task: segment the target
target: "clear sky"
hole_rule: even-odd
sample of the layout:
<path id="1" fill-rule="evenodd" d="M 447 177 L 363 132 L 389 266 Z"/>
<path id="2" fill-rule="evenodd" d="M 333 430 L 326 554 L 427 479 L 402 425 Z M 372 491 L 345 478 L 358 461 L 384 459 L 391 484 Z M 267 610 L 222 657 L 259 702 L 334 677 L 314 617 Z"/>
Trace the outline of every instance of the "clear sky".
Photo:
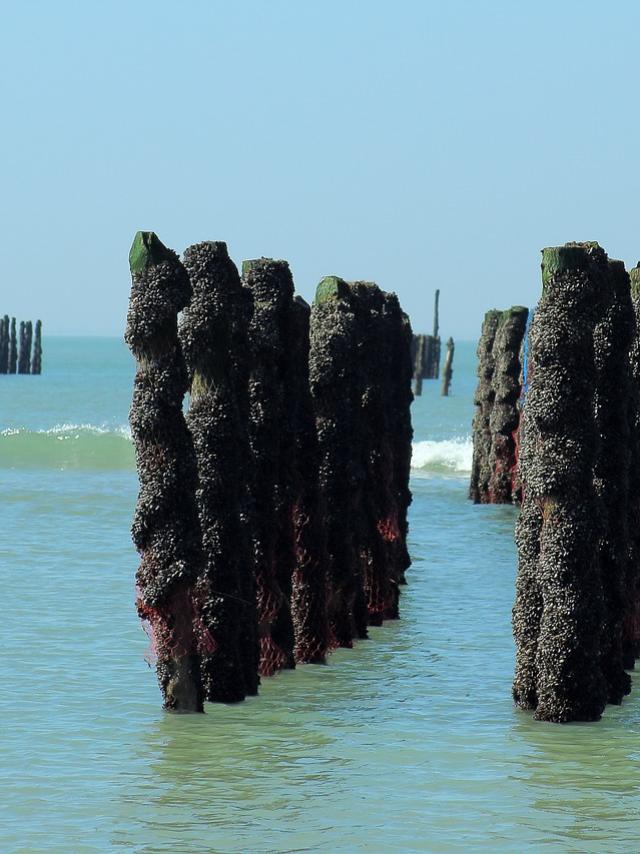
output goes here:
<path id="1" fill-rule="evenodd" d="M 593 238 L 630 266 L 640 259 L 640 115 L 639 2 L 476 0 L 172 0 L 0 0 L 0 250 L 2 254 L 0 311 L 26 318 L 42 317 L 49 333 L 122 334 L 130 282 L 126 255 L 136 229 L 153 230 L 177 252 L 202 239 L 225 239 L 236 262 L 263 255 L 289 260 L 299 292 L 309 299 L 319 278 L 327 274 L 372 280 L 398 293 L 418 332 L 431 329 L 433 289 L 441 288 L 441 332 L 446 336 L 476 338 L 485 309 L 535 303 L 539 292 L 539 250 L 546 245 Z"/>

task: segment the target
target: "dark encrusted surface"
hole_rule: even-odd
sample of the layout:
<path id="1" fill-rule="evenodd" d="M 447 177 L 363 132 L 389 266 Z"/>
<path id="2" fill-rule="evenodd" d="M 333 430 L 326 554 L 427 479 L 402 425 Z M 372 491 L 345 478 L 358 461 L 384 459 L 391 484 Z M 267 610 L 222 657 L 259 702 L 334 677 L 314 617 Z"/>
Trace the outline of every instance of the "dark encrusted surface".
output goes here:
<path id="1" fill-rule="evenodd" d="M 450 336 L 446 343 L 447 348 L 443 370 L 443 379 L 441 391 L 441 396 L 448 396 L 449 394 L 453 372 L 453 360 L 455 349 L 454 339 Z"/>
<path id="2" fill-rule="evenodd" d="M 327 609 L 328 585 L 326 566 L 326 540 L 323 523 L 325 510 L 319 483 L 320 455 L 309 383 L 309 340 L 310 306 L 298 295 L 290 304 L 289 335 L 289 353 L 286 365 L 286 391 L 289 402 L 288 411 L 293 430 L 293 443 L 288 447 L 290 492 L 290 516 L 292 524 L 293 553 L 291 607 L 295 640 L 295 660 L 300 663 L 324 663 L 329 645 L 329 629 Z"/>
<path id="3" fill-rule="evenodd" d="M 491 475 L 490 462 L 491 439 L 490 418 L 494 400 L 494 391 L 492 385 L 494 362 L 492 352 L 496 333 L 501 314 L 496 308 L 485 313 L 477 349 L 478 365 L 477 369 L 478 381 L 474 397 L 475 412 L 472 429 L 473 445 L 473 460 L 469 496 L 476 503 L 488 503 L 490 499 L 489 492 L 489 484 Z"/>
<path id="4" fill-rule="evenodd" d="M 600 444 L 594 410 L 594 390 L 597 380 L 593 349 L 593 335 L 603 292 L 610 286 L 606 254 L 596 244 L 583 244 L 543 251 L 543 293 L 530 330 L 531 381 L 524 410 L 524 436 L 521 452 L 521 471 L 524 488 L 523 512 L 518 525 L 519 572 L 513 618 L 517 652 L 514 698 L 521 707 L 535 708 L 536 719 L 559 722 L 599 719 L 607 699 L 607 686 L 602 672 L 600 654 L 604 605 L 598 558 L 600 503 L 593 484 L 593 472 Z"/>
<path id="5" fill-rule="evenodd" d="M 393 488 L 391 494 L 392 500 L 391 509 L 387 516 L 390 521 L 381 527 L 391 553 L 391 574 L 399 586 L 406 583 L 405 574 L 411 564 L 407 543 L 408 529 L 408 511 L 412 498 L 409 484 L 412 450 L 413 430 L 411 420 L 411 405 L 413 398 L 411 387 L 411 348 L 412 332 L 409 318 L 402 310 L 396 294 L 384 292 L 382 313 L 384 337 L 389 339 L 387 373 L 387 452 L 391 458 Z"/>
<path id="6" fill-rule="evenodd" d="M 290 605 L 292 577 L 292 530 L 290 514 L 291 496 L 286 470 L 291 430 L 284 384 L 284 366 L 288 357 L 288 322 L 294 287 L 288 264 L 284 261 L 262 258 L 243 263 L 243 281 L 253 296 L 254 311 L 249 333 L 252 363 L 249 382 L 249 431 L 254 467 L 251 489 L 254 511 L 253 540 L 257 593 L 260 645 L 260 674 L 266 677 L 281 669 L 294 667 L 294 632 Z"/>
<path id="7" fill-rule="evenodd" d="M 31 373 L 36 375 L 41 373 L 42 363 L 42 345 L 41 341 L 42 321 L 37 319 L 35 326 L 35 330 L 31 368 Z M 10 362 L 15 359 L 15 319 L 12 320 L 11 337 Z"/>
<path id="8" fill-rule="evenodd" d="M 635 659 L 640 655 L 640 264 L 630 270 L 630 292 L 634 314 L 633 333 L 629 351 L 630 388 L 628 412 L 630 448 L 628 508 L 629 558 L 627 569 L 625 613 L 623 632 L 623 648 L 624 664 L 627 669 L 634 668 Z"/>
<path id="9" fill-rule="evenodd" d="M 197 476 L 195 450 L 182 411 L 182 402 L 188 383 L 187 371 L 177 333 L 177 314 L 187 303 L 191 294 L 189 279 L 176 254 L 162 245 L 153 233 L 137 233 L 131 252 L 132 285 L 125 339 L 136 359 L 137 365 L 130 419 L 137 460 L 140 489 L 132 530 L 133 540 L 142 558 L 136 576 L 138 591 L 137 607 L 140 617 L 150 623 L 157 660 L 157 673 L 166 709 L 202 711 L 203 696 L 196 642 L 191 589 L 202 569 L 201 535 L 195 499 Z"/>
<path id="10" fill-rule="evenodd" d="M 0 374 L 4 374 L 8 373 L 9 363 L 9 348 L 10 344 L 9 323 L 9 317 L 6 315 L 0 319 Z"/>
<path id="11" fill-rule="evenodd" d="M 19 340 L 18 371 L 19 374 L 29 374 L 31 365 L 32 327 L 31 321 L 21 321 L 19 329 Z M 8 329 L 8 318 L 5 318 L 5 325 Z"/>
<path id="12" fill-rule="evenodd" d="M 518 428 L 519 419 L 518 400 L 520 396 L 520 349 L 526 326 L 528 309 L 521 306 L 515 306 L 502 313 L 496 330 L 492 351 L 492 358 L 494 365 L 491 381 L 493 401 L 489 418 L 489 428 L 491 436 L 491 445 L 489 455 L 489 471 L 488 498 L 491 503 L 512 503 L 516 464 L 516 445 L 515 434 Z"/>
<path id="13" fill-rule="evenodd" d="M 15 374 L 17 370 L 17 348 L 16 325 L 16 317 L 11 318 L 10 333 L 10 338 L 8 360 L 9 360 L 8 369 L 9 373 Z M 36 322 L 36 347 L 39 347 L 40 358 L 37 367 L 41 367 L 41 344 L 40 337 L 41 321 Z M 33 370 L 32 373 L 40 373 L 40 370 Z"/>
<path id="14" fill-rule="evenodd" d="M 629 539 L 628 522 L 628 500 L 630 455 L 629 450 L 629 407 L 630 384 L 628 355 L 634 332 L 634 315 L 630 292 L 629 277 L 622 262 L 609 260 L 608 288 L 602 288 L 599 317 L 594 330 L 594 355 L 597 381 L 594 398 L 595 413 L 599 442 L 594 469 L 594 485 L 600 500 L 600 525 L 599 560 L 605 607 L 601 644 L 602 669 L 608 685 L 608 702 L 618 704 L 631 688 L 631 681 L 623 666 L 622 629 L 626 607 Z"/>
<path id="15" fill-rule="evenodd" d="M 327 277 L 319 285 L 311 312 L 310 335 L 310 385 L 313 398 L 320 451 L 320 482 L 326 506 L 325 524 L 328 560 L 327 567 L 330 589 L 328 608 L 332 645 L 350 647 L 354 638 L 367 638 L 367 611 L 358 545 L 361 534 L 362 518 L 361 498 L 363 483 L 363 473 L 358 445 L 360 434 L 360 405 L 358 365 L 355 348 L 358 338 L 358 321 L 351 292 L 346 282 L 336 277 Z"/>
<path id="16" fill-rule="evenodd" d="M 398 575 L 395 565 L 394 547 L 400 537 L 397 502 L 394 490 L 393 449 L 390 431 L 390 393 L 393 380 L 390 372 L 395 329 L 392 316 L 385 308 L 385 295 L 374 283 L 356 282 L 350 284 L 353 305 L 356 315 L 354 362 L 359 430 L 353 453 L 359 453 L 359 478 L 362 490 L 357 502 L 359 513 L 358 551 L 367 606 L 367 619 L 370 625 L 381 625 L 384 619 L 398 618 Z"/>
<path id="17" fill-rule="evenodd" d="M 184 264 L 191 282 L 192 298 L 182 315 L 180 337 L 190 376 L 190 405 L 186 420 L 193 438 L 197 460 L 199 481 L 197 499 L 203 542 L 204 570 L 198 581 L 196 593 L 201 624 L 198 628 L 202 675 L 206 699 L 213 702 L 237 702 L 258 691 L 258 647 L 252 545 L 243 518 L 243 472 L 247 472 L 250 451 L 246 417 L 247 371 L 238 361 L 248 359 L 247 302 L 238 272 L 223 242 L 205 242 L 189 247 L 184 254 Z"/>

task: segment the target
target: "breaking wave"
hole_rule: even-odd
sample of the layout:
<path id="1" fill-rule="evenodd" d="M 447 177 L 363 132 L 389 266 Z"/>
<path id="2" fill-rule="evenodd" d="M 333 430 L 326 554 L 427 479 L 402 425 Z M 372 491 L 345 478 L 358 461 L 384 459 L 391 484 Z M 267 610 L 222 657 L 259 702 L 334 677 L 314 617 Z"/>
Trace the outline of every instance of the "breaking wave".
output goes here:
<path id="1" fill-rule="evenodd" d="M 414 472 L 463 475 L 470 473 L 472 464 L 473 448 L 471 437 L 460 437 L 446 440 L 426 440 L 414 442 L 411 467 Z"/>
<path id="2" fill-rule="evenodd" d="M 24 428 L 10 428 L 0 431 L 0 468 L 7 469 L 106 470 L 117 469 L 135 469 L 135 458 L 129 425 L 113 427 L 84 424 L 61 424 L 49 429 L 31 430 Z M 472 444 L 470 437 L 461 437 L 444 440 L 428 440 L 413 442 L 412 469 L 415 473 L 461 475 L 471 472 Z"/>
<path id="3" fill-rule="evenodd" d="M 129 426 L 112 428 L 83 424 L 62 424 L 46 430 L 30 430 L 23 428 L 10 428 L 0 431 L 0 468 L 19 469 L 95 470 L 130 469 L 136 467 Z"/>

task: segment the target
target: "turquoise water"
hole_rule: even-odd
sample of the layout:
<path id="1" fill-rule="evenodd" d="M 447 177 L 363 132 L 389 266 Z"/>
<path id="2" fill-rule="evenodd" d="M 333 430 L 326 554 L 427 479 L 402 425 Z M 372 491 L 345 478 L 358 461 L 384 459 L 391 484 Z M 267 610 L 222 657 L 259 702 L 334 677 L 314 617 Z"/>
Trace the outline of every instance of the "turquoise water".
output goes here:
<path id="1" fill-rule="evenodd" d="M 0 469 L 4 529 L 0 551 L 2 592 L 0 852 L 169 852 L 410 851 L 431 852 L 555 850 L 574 852 L 636 852 L 640 847 L 640 703 L 637 689 L 621 708 L 608 708 L 601 723 L 560 727 L 536 723 L 512 706 L 510 690 L 514 653 L 510 627 L 516 559 L 513 542 L 514 508 L 472 506 L 466 500 L 474 361 L 472 344 L 456 345 L 452 398 L 442 399 L 433 381 L 414 405 L 415 445 L 410 544 L 414 562 L 402 604 L 403 620 L 371 631 L 372 639 L 333 656 L 328 667 L 305 667 L 264 682 L 260 696 L 236 707 L 208 706 L 205 716 L 172 716 L 162 713 L 154 675 L 144 661 L 148 643 L 134 611 L 133 575 L 138 561 L 128 534 L 138 485 L 126 425 L 133 369 L 124 344 L 108 339 L 47 339 L 42 377 L 0 377 Z"/>

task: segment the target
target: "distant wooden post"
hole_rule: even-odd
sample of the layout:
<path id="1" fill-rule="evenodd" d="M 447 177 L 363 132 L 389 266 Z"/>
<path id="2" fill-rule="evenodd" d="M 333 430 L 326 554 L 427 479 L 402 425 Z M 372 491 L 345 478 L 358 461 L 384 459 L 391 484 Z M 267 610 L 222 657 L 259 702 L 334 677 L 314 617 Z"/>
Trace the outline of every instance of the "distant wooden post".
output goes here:
<path id="1" fill-rule="evenodd" d="M 444 364 L 442 388 L 441 392 L 442 396 L 448 396 L 452 375 L 452 365 L 455 346 L 453 338 L 451 336 L 447 342 L 447 351 Z"/>
<path id="2" fill-rule="evenodd" d="M 10 331 L 9 356 L 8 373 L 15 374 L 17 370 L 17 350 L 16 327 L 16 319 L 14 316 L 11 320 Z"/>
<path id="3" fill-rule="evenodd" d="M 33 326 L 32 321 L 28 320 L 25 324 L 25 373 L 29 374 L 31 370 L 31 356 L 33 336 Z"/>
<path id="4" fill-rule="evenodd" d="M 8 371 L 9 357 L 9 318 L 6 314 L 4 318 L 0 319 L 0 373 L 6 374 Z"/>
<path id="5" fill-rule="evenodd" d="M 423 364 L 422 377 L 426 379 L 431 379 L 435 378 L 435 366 L 434 362 L 435 340 L 432 335 L 424 335 L 424 359 Z"/>
<path id="6" fill-rule="evenodd" d="M 434 317 L 433 350 L 431 357 L 432 366 L 431 369 L 431 377 L 438 379 L 439 378 L 440 366 L 441 344 L 439 334 L 439 298 L 440 292 L 437 288 L 435 292 Z"/>
<path id="7" fill-rule="evenodd" d="M 38 376 L 41 372 L 42 358 L 41 333 L 42 325 L 42 320 L 37 320 L 35 326 L 35 331 L 31 369 L 31 373 Z M 15 318 L 12 324 L 12 347 L 15 343 Z"/>
<path id="8" fill-rule="evenodd" d="M 417 335 L 417 347 L 414 367 L 415 387 L 415 396 L 421 396 L 422 390 L 425 361 L 425 335 Z"/>
<path id="9" fill-rule="evenodd" d="M 24 321 L 20 321 L 19 332 L 19 345 L 18 368 L 18 374 L 24 374 L 28 373 L 27 362 L 25 362 L 26 348 L 26 325 Z"/>

